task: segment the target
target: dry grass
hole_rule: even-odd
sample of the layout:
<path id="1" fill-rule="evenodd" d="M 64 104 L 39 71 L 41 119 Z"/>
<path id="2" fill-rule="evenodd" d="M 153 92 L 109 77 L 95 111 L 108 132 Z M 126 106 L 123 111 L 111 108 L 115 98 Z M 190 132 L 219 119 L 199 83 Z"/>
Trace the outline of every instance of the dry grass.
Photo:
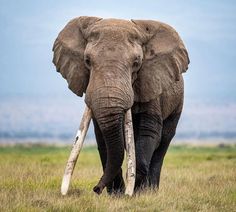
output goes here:
<path id="1" fill-rule="evenodd" d="M 161 186 L 159 192 L 149 191 L 143 192 L 132 197 L 120 197 L 108 196 L 105 191 L 101 196 L 95 195 L 91 190 L 101 176 L 101 166 L 96 148 L 87 148 L 83 150 L 74 174 L 69 194 L 63 198 L 60 194 L 60 185 L 65 165 L 70 149 L 69 147 L 47 147 L 37 146 L 27 147 L 17 146 L 15 147 L 0 147 L 0 211 L 236 211 L 236 147 L 192 147 L 182 146 L 172 147 L 168 152 L 165 161 L 161 179 Z"/>

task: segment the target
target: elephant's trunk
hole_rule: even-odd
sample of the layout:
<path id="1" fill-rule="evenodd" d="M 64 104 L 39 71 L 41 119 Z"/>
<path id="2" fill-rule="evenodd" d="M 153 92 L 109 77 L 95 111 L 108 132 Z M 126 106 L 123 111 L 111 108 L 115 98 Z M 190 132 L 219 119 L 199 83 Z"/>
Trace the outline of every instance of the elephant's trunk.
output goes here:
<path id="1" fill-rule="evenodd" d="M 119 113 L 121 114 L 114 114 L 110 117 L 106 117 L 106 123 L 107 121 L 109 126 L 108 126 L 101 124 L 100 124 L 104 139 L 106 143 L 107 151 L 107 157 L 106 166 L 104 172 L 104 173 L 98 184 L 94 187 L 94 191 L 99 194 L 102 192 L 103 188 L 113 181 L 115 177 L 118 173 L 122 165 L 122 164 L 124 157 L 124 133 L 123 129 L 124 117 L 124 113 Z"/>
<path id="2" fill-rule="evenodd" d="M 119 89 L 113 87 L 107 88 L 108 87 L 102 88 L 92 92 L 92 96 L 88 96 L 88 92 L 86 95 L 86 103 L 89 103 L 93 113 L 93 115 L 97 122 L 102 133 L 104 140 L 106 144 L 107 152 L 107 158 L 105 170 L 103 175 L 98 184 L 94 187 L 94 191 L 99 194 L 101 193 L 105 186 L 112 182 L 120 169 L 124 158 L 124 120 L 125 112 L 128 108 L 127 109 L 128 103 L 124 100 L 130 98 Z M 91 98 L 91 100 L 87 100 Z"/>
<path id="3" fill-rule="evenodd" d="M 125 112 L 132 107 L 134 95 L 132 90 L 131 77 L 126 70 L 126 66 L 121 63 L 114 64 L 108 62 L 107 60 L 107 64 L 103 64 L 97 69 L 91 71 L 90 80 L 86 92 L 85 103 L 91 108 L 93 115 L 97 122 L 102 133 L 104 140 L 106 144 L 107 154 L 106 168 L 105 166 L 104 174 L 99 182 L 97 186 L 95 186 L 94 191 L 100 194 L 105 186 L 112 182 L 115 177 L 120 169 L 124 158 L 124 120 Z"/>

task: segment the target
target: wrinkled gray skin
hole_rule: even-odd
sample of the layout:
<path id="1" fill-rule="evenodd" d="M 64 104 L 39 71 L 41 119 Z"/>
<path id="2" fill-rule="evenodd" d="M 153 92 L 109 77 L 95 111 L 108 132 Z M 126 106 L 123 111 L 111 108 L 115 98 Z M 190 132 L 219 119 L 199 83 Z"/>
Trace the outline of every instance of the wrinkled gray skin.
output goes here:
<path id="1" fill-rule="evenodd" d="M 124 114 L 128 109 L 132 108 L 137 165 L 135 190 L 148 186 L 158 188 L 163 159 L 171 140 L 175 134 L 176 127 L 182 110 L 183 100 L 183 82 L 182 73 L 187 70 L 189 61 L 187 52 L 182 41 L 174 29 L 167 25 L 156 21 L 105 19 L 93 17 L 79 17 L 69 22 L 59 35 L 54 44 L 54 57 L 53 61 L 58 70 L 67 81 L 70 89 L 79 96 L 86 94 L 85 102 L 92 111 L 96 138 L 104 173 L 98 184 L 93 189 L 99 195 L 106 186 L 109 193 L 124 191 L 124 185 L 121 167 L 124 157 Z"/>

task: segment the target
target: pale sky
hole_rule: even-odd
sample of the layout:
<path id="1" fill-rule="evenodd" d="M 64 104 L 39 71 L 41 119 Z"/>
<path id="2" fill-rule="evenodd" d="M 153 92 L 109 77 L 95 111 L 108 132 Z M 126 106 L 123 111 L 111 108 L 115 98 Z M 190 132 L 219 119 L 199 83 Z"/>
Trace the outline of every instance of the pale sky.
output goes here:
<path id="1" fill-rule="evenodd" d="M 39 97 L 46 96 L 50 97 L 57 96 L 73 97 L 75 95 L 68 90 L 65 80 L 56 72 L 52 62 L 52 45 L 57 35 L 69 20 L 75 17 L 85 15 L 90 16 L 96 16 L 104 18 L 143 19 L 149 19 L 158 20 L 169 24 L 175 28 L 181 36 L 188 50 L 191 62 L 188 71 L 184 76 L 186 97 L 190 99 L 195 99 L 226 102 L 231 101 L 236 102 L 236 73 L 235 69 L 236 53 L 236 1 L 207 0 L 161 0 L 129 1 L 125 0 L 115 1 L 103 0 L 99 1 L 91 0 L 56 1 L 48 0 L 33 1 L 31 0 L 0 0 L 0 27 L 1 49 L 0 62 L 1 66 L 0 75 L 0 96 L 34 96 Z"/>

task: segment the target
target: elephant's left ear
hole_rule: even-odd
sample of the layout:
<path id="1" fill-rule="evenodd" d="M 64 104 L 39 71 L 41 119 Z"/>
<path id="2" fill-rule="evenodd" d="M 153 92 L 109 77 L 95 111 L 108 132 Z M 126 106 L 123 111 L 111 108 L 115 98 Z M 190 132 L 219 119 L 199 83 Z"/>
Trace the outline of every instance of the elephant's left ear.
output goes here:
<path id="1" fill-rule="evenodd" d="M 163 23 L 157 21 L 139 20 L 131 20 L 136 26 L 141 33 L 143 38 L 144 48 L 144 58 L 142 66 L 138 74 L 138 77 L 134 84 L 135 101 L 140 102 L 147 102 L 158 97 L 159 95 L 176 81 L 180 80 L 180 75 L 188 69 L 189 60 L 187 51 L 181 39 L 175 30 L 171 27 Z"/>

